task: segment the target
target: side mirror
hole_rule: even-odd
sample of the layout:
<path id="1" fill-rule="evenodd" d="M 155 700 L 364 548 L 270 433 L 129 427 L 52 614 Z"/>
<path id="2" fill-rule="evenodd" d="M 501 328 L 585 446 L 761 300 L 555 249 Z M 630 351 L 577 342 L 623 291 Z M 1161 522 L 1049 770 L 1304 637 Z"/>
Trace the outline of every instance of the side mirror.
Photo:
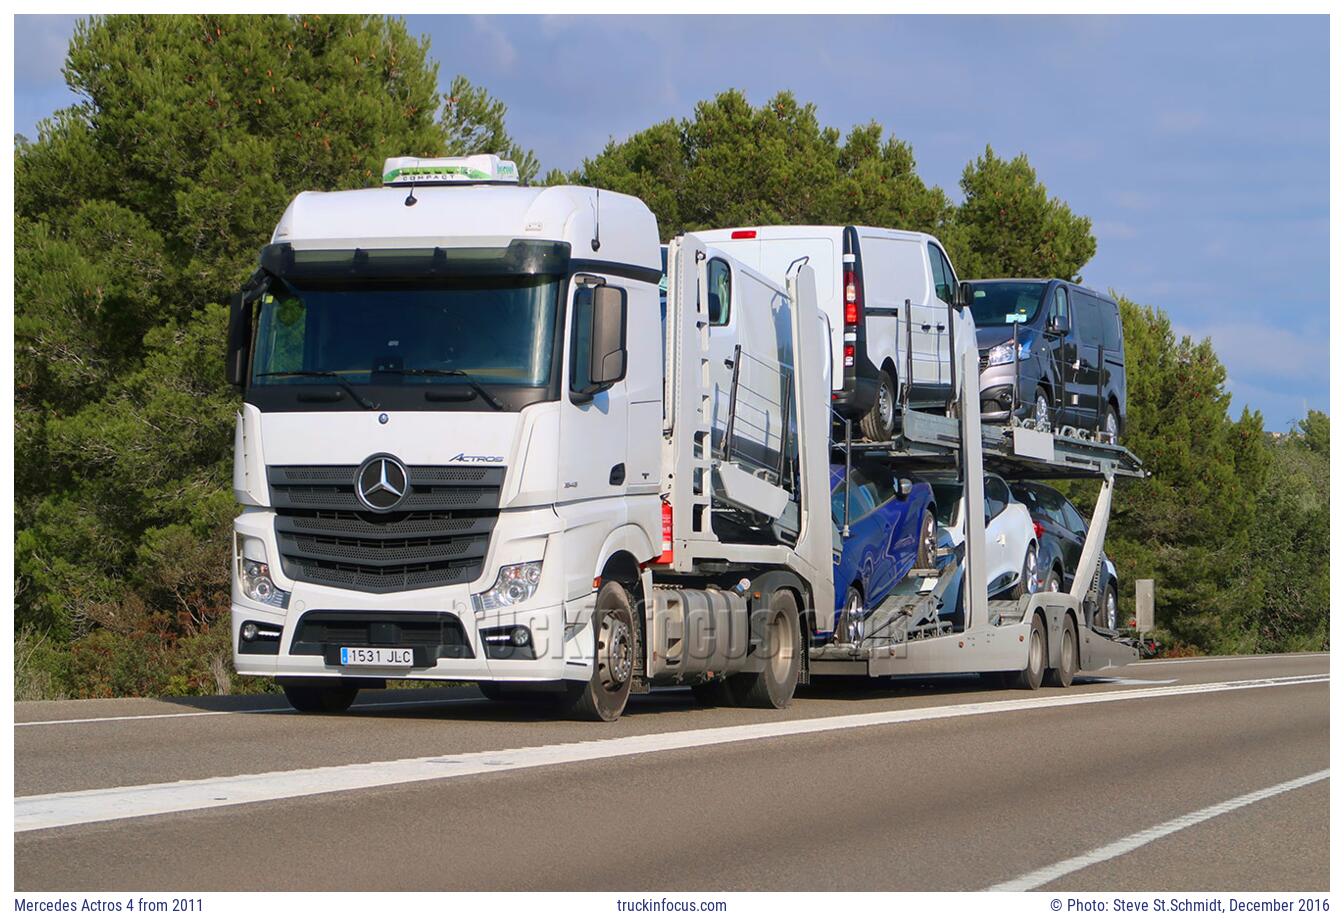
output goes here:
<path id="1" fill-rule="evenodd" d="M 231 296 L 230 303 L 227 353 L 226 355 L 226 380 L 232 386 L 241 388 L 245 383 L 250 356 L 251 322 L 251 301 L 246 300 L 243 292 L 239 291 Z"/>
<path id="2" fill-rule="evenodd" d="M 1047 332 L 1058 335 L 1063 335 L 1068 333 L 1070 328 L 1067 315 L 1052 314 L 1047 325 Z"/>
<path id="3" fill-rule="evenodd" d="M 604 285 L 582 289 L 575 294 L 571 379 L 571 391 L 579 396 L 591 397 L 625 378 L 627 369 L 627 298 L 625 289 Z"/>
<path id="4" fill-rule="evenodd" d="M 897 495 L 902 499 L 906 498 L 913 492 L 913 481 L 907 478 L 898 478 L 895 483 Z"/>
<path id="5" fill-rule="evenodd" d="M 954 295 L 952 306 L 957 309 L 963 309 L 971 305 L 973 301 L 973 292 L 970 283 L 966 281 L 962 281 L 957 284 Z"/>

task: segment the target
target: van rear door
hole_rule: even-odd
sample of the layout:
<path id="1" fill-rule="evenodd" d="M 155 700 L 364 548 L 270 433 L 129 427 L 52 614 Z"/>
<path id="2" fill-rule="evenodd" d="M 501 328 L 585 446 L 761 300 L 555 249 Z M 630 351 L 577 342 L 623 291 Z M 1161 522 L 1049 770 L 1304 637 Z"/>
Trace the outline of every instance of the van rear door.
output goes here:
<path id="1" fill-rule="evenodd" d="M 895 366 L 897 379 L 903 388 L 912 383 L 911 402 L 916 405 L 943 402 L 949 383 L 948 335 L 946 305 L 938 301 L 933 290 L 924 240 L 913 234 L 891 234 L 860 229 L 859 235 L 864 291 L 865 322 L 869 359 L 879 369 L 888 358 Z M 909 328 L 910 359 L 907 365 L 907 323 Z M 910 303 L 908 316 L 905 304 Z"/>

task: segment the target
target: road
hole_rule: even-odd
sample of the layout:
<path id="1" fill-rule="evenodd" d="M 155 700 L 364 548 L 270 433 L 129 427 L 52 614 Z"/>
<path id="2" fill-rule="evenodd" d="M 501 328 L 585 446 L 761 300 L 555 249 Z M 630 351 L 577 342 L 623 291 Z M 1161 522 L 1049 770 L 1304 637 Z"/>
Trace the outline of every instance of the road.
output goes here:
<path id="1" fill-rule="evenodd" d="M 1328 890 L 1328 654 L 1145 662 L 1101 673 L 1066 690 L 986 691 L 974 678 L 827 684 L 807 688 L 786 712 L 697 708 L 687 691 L 667 691 L 633 699 L 625 718 L 607 725 L 563 721 L 520 705 L 487 702 L 466 687 L 365 693 L 344 716 L 299 716 L 278 696 L 22 703 L 15 706 L 15 885 L 19 891 L 332 889 L 491 890 L 961 890 L 1000 887 L 1070 892 L 1101 890 Z"/>

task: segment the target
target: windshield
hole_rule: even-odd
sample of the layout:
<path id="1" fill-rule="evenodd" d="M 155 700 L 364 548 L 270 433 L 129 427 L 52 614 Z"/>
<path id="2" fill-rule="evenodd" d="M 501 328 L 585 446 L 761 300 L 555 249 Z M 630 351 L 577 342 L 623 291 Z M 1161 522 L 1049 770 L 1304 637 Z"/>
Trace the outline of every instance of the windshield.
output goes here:
<path id="1" fill-rule="evenodd" d="M 402 283 L 387 281 L 299 286 L 277 280 L 263 298 L 258 315 L 252 386 L 312 385 L 317 379 L 293 372 L 337 374 L 349 383 L 417 387 L 463 387 L 465 374 L 477 385 L 501 384 L 540 388 L 550 384 L 559 280 L 557 276 L 503 275 Z"/>
<path id="2" fill-rule="evenodd" d="M 1004 325 L 1033 322 L 1039 309 L 1046 286 L 1045 282 L 1003 281 L 972 282 L 972 314 L 977 327 Z"/>
<path id="3" fill-rule="evenodd" d="M 962 495 L 962 486 L 958 483 L 932 483 L 931 486 L 935 501 L 937 523 L 941 526 L 947 527 L 954 526 L 957 522 L 958 515 L 957 511 Z"/>

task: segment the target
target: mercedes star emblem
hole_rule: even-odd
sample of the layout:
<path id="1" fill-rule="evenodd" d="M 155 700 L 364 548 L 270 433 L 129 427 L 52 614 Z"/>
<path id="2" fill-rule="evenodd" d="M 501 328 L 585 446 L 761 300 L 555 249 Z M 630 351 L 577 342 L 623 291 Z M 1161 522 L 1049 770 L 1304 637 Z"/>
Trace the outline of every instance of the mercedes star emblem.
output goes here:
<path id="1" fill-rule="evenodd" d="M 373 511 L 384 512 L 391 510 L 399 504 L 408 490 L 408 474 L 404 465 L 397 458 L 386 455 L 378 455 L 368 459 L 357 470 L 355 485 L 356 493 L 363 504 Z"/>

